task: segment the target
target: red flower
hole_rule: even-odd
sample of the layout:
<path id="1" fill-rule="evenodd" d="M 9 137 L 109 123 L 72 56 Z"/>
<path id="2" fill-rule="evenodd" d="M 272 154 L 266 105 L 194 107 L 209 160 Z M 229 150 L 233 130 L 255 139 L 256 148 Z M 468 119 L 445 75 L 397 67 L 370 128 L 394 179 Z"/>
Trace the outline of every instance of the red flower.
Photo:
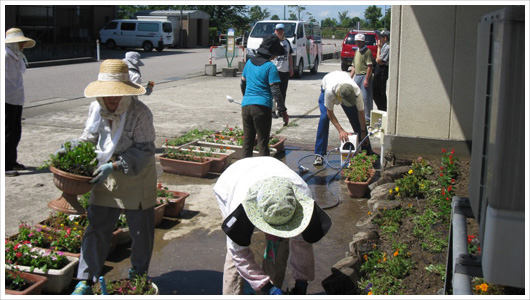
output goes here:
<path id="1" fill-rule="evenodd" d="M 442 148 L 442 152 L 445 153 L 446 153 L 446 149 L 444 148 Z"/>
<path id="2" fill-rule="evenodd" d="M 233 128 L 228 129 L 231 131 L 233 131 Z"/>
<path id="3" fill-rule="evenodd" d="M 441 194 L 444 195 L 445 195 L 445 190 L 443 188 Z"/>
<path id="4" fill-rule="evenodd" d="M 444 174 L 442 173 L 439 174 L 440 177 L 444 177 Z"/>
<path id="5" fill-rule="evenodd" d="M 449 201 L 451 199 L 448 197 L 446 197 L 446 200 Z"/>
<path id="6" fill-rule="evenodd" d="M 444 167 L 440 167 L 440 170 L 444 170 Z"/>
<path id="7" fill-rule="evenodd" d="M 453 148 L 451 151 L 451 154 L 454 154 L 455 152 L 455 150 Z"/>
<path id="8" fill-rule="evenodd" d="M 22 253 L 21 252 L 17 252 L 16 255 L 16 257 L 20 258 L 21 256 L 22 258 Z"/>
<path id="9" fill-rule="evenodd" d="M 451 179 L 451 183 L 454 184 L 455 183 L 455 179 Z"/>
<path id="10" fill-rule="evenodd" d="M 447 189 L 448 193 L 449 192 L 452 190 L 452 186 L 449 186 Z"/>
<path id="11" fill-rule="evenodd" d="M 467 237 L 468 243 L 471 243 L 472 241 L 475 237 L 474 235 L 468 235 Z"/>

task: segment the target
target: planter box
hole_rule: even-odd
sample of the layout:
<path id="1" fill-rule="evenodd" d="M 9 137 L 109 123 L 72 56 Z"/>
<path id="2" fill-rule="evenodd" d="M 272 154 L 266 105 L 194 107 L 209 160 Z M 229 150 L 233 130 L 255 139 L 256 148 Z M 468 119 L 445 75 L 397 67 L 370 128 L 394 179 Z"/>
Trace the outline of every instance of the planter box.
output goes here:
<path id="1" fill-rule="evenodd" d="M 162 223 L 166 207 L 167 207 L 168 203 L 164 203 L 154 208 L 154 226 L 157 227 Z M 157 199 L 157 203 L 161 203 L 161 201 Z"/>
<path id="2" fill-rule="evenodd" d="M 19 276 L 31 285 L 22 291 L 12 290 L 6 288 L 5 293 L 11 295 L 40 295 L 42 290 L 43 285 L 49 280 L 46 277 L 35 274 L 23 272 L 15 272 L 9 269 L 8 272 L 14 275 Z"/>
<path id="3" fill-rule="evenodd" d="M 364 198 L 368 191 L 368 186 L 371 182 L 375 174 L 375 170 L 371 168 L 370 172 L 370 176 L 366 182 L 353 182 L 349 181 L 346 177 L 345 181 L 347 185 L 350 197 L 353 198 Z"/>
<path id="4" fill-rule="evenodd" d="M 211 161 L 199 162 L 187 161 L 174 159 L 170 159 L 163 156 L 158 156 L 161 165 L 164 172 L 175 174 L 182 175 L 197 177 L 204 177 L 208 174 L 210 167 Z"/>
<path id="5" fill-rule="evenodd" d="M 182 192 L 176 191 L 167 191 L 170 192 L 174 195 L 174 198 L 168 198 L 169 202 L 165 209 L 164 216 L 173 217 L 177 217 L 182 211 L 184 207 L 186 198 L 189 196 L 189 193 Z M 157 198 L 160 199 L 165 199 L 163 198 Z"/>
<path id="6" fill-rule="evenodd" d="M 221 147 L 229 147 L 231 151 L 232 149 L 234 152 L 234 158 L 237 159 L 242 159 L 243 157 L 243 153 L 242 146 L 236 145 L 230 145 L 219 143 L 215 143 L 203 141 L 199 140 L 197 144 L 201 145 L 220 148 Z M 276 155 L 278 151 L 274 148 L 270 148 L 270 156 L 274 156 Z M 253 151 L 254 156 L 258 156 L 260 152 L 256 151 Z"/>
<path id="7" fill-rule="evenodd" d="M 45 272 L 41 269 L 35 268 L 32 273 L 30 271 L 30 267 L 28 266 L 17 265 L 18 269 L 21 271 L 44 276 L 49 280 L 43 284 L 42 289 L 45 292 L 56 294 L 61 294 L 62 291 L 69 287 L 73 277 L 73 273 L 75 268 L 78 263 L 79 259 L 75 257 L 67 256 L 67 259 L 71 262 L 63 268 L 59 270 L 54 269 L 50 269 Z M 6 265 L 6 269 L 11 267 Z"/>

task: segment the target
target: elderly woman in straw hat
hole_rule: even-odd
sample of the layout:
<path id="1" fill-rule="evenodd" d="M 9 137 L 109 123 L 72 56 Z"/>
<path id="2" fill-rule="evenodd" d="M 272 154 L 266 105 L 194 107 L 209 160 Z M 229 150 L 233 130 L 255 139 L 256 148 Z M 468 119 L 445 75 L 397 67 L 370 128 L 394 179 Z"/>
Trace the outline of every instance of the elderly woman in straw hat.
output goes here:
<path id="1" fill-rule="evenodd" d="M 17 147 L 21 138 L 22 128 L 22 111 L 25 100 L 24 93 L 23 74 L 24 74 L 28 63 L 26 58 L 22 51 L 26 48 L 31 48 L 35 46 L 35 40 L 25 37 L 23 32 L 18 28 L 11 28 L 6 32 L 5 47 L 5 120 L 5 176 L 18 176 L 17 170 L 24 170 L 25 166 L 17 162 Z"/>
<path id="2" fill-rule="evenodd" d="M 292 294 L 306 294 L 308 282 L 314 279 L 315 265 L 312 244 L 320 240 L 328 231 L 331 225 L 330 218 L 311 197 L 311 192 L 305 181 L 281 161 L 271 157 L 256 157 L 239 160 L 224 171 L 213 188 L 224 219 L 222 229 L 227 235 L 227 253 L 224 266 L 223 285 L 223 295 L 243 294 L 243 279 L 247 281 L 253 289 L 264 294 L 281 295 L 287 259 L 292 267 L 295 284 Z M 255 228 L 265 233 L 267 244 L 262 268 L 255 262 L 254 255 L 250 249 L 251 237 Z"/>
<path id="3" fill-rule="evenodd" d="M 130 81 L 127 65 L 122 60 L 110 59 L 101 63 L 97 81 L 89 84 L 84 91 L 85 97 L 94 97 L 98 100 L 91 103 L 84 131 L 79 140 L 93 142 L 96 146 L 99 166 L 92 181 L 94 185 L 89 200 L 88 214 L 89 224 L 83 239 L 77 277 L 81 279 L 73 294 L 91 294 L 91 286 L 99 277 L 108 253 L 112 232 L 122 210 L 125 211 L 132 238 L 131 255 L 132 267 L 129 271 L 129 277 L 148 273 L 154 239 L 154 207 L 156 199 L 156 177 L 153 115 L 147 106 L 136 97 L 145 93 L 145 88 Z"/>

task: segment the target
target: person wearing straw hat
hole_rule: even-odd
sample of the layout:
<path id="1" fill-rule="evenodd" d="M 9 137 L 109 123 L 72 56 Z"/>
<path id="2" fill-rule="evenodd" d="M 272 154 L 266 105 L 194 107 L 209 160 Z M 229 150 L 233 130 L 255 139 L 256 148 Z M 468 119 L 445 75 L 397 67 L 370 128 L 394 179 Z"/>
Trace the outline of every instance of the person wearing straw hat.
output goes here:
<path id="1" fill-rule="evenodd" d="M 242 119 L 244 135 L 242 148 L 244 157 L 252 157 L 256 138 L 260 156 L 270 156 L 269 144 L 269 140 L 272 123 L 272 106 L 273 100 L 277 102 L 278 110 L 282 115 L 285 127 L 288 124 L 289 118 L 280 89 L 280 79 L 277 68 L 271 61 L 274 58 L 285 53 L 285 51 L 276 35 L 272 34 L 265 37 L 257 50 L 256 56 L 250 59 L 246 64 L 242 74 L 240 86 L 243 96 L 242 105 Z"/>
<path id="2" fill-rule="evenodd" d="M 156 188 L 157 180 L 155 162 L 155 133 L 152 114 L 148 107 L 138 99 L 138 95 L 146 94 L 145 88 L 132 82 L 129 76 L 127 64 L 117 59 L 108 59 L 101 63 L 97 81 L 91 83 L 83 90 L 86 98 L 97 98 L 90 106 L 84 131 L 78 141 L 87 141 L 95 144 L 98 161 L 98 167 L 91 181 L 94 185 L 91 192 L 87 211 L 89 224 L 83 237 L 77 277 L 81 280 L 74 290 L 73 295 L 91 294 L 91 287 L 101 274 L 108 252 L 113 229 L 119 218 L 121 211 L 125 212 L 132 239 L 131 252 L 131 261 L 132 267 L 129 271 L 130 278 L 147 273 L 152 255 L 154 236 L 154 207 L 156 200 Z"/>
<path id="3" fill-rule="evenodd" d="M 294 294 L 306 294 L 308 282 L 314 280 L 315 264 L 312 244 L 324 237 L 331 226 L 331 219 L 317 204 L 311 197 L 311 191 L 303 179 L 282 162 L 272 157 L 254 157 L 239 160 L 224 171 L 213 188 L 223 217 L 222 229 L 227 235 L 227 253 L 225 261 L 223 279 L 223 295 L 242 294 L 245 279 L 254 290 L 264 294 L 277 295 L 284 294 L 281 290 L 283 279 L 277 280 L 255 262 L 254 255 L 250 249 L 251 238 L 255 228 L 265 233 L 267 245 L 263 261 L 274 265 L 274 269 L 279 272 L 285 272 L 286 263 L 280 256 L 283 238 L 289 249 L 289 262 L 293 269 L 292 275 L 295 280 Z"/>
<path id="4" fill-rule="evenodd" d="M 21 138 L 22 130 L 22 112 L 25 100 L 24 91 L 23 76 L 29 63 L 22 51 L 26 48 L 33 48 L 36 43 L 34 40 L 24 36 L 22 30 L 18 28 L 11 28 L 6 32 L 5 41 L 5 176 L 18 176 L 18 170 L 26 170 L 25 166 L 17 162 L 17 148 Z"/>
<path id="5" fill-rule="evenodd" d="M 340 71 L 333 71 L 324 76 L 322 80 L 321 93 L 318 101 L 320 109 L 320 117 L 317 132 L 314 153 L 319 155 L 315 159 L 313 165 L 318 166 L 323 166 L 323 159 L 322 157 L 326 155 L 328 146 L 329 126 L 330 120 L 339 133 L 340 140 L 346 142 L 350 134 L 344 130 L 334 113 L 334 105 L 340 105 L 345 113 L 353 129 L 358 135 L 359 142 L 366 137 L 367 131 L 365 120 L 363 96 L 359 87 L 351 77 L 346 72 Z M 373 153 L 370 143 L 369 138 L 360 147 L 369 153 Z"/>

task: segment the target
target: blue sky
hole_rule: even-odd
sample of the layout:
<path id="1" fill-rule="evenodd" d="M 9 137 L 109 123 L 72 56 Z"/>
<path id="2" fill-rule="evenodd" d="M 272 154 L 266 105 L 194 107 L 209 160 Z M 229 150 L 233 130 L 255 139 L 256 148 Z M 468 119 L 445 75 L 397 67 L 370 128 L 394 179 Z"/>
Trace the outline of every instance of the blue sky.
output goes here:
<path id="1" fill-rule="evenodd" d="M 326 4 L 328 5 L 305 5 L 306 11 L 311 13 L 318 22 L 329 17 L 334 18 L 338 21 L 339 20 L 338 16 L 339 12 L 348 11 L 348 15 L 350 18 L 357 17 L 364 19 L 364 13 L 369 5 L 346 5 L 340 4 L 332 5 Z M 284 15 L 284 5 L 260 5 L 263 11 L 266 7 L 271 14 L 271 16 L 277 14 L 282 20 Z M 286 5 L 285 6 L 285 15 L 287 19 L 290 14 L 289 10 L 294 10 Z M 385 5 L 377 5 L 381 10 L 382 14 L 384 15 Z M 390 8 L 390 4 L 385 7 Z"/>

